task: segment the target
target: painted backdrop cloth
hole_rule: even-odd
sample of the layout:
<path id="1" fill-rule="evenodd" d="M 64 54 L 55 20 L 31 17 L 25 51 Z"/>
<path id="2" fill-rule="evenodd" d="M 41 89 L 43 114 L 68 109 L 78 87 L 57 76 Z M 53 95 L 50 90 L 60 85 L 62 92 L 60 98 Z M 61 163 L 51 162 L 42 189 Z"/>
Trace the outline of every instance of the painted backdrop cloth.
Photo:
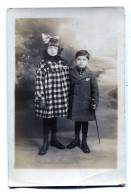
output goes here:
<path id="1" fill-rule="evenodd" d="M 75 66 L 70 72 L 70 92 L 69 103 L 69 107 L 68 118 L 73 120 L 76 121 L 91 121 L 95 120 L 95 112 L 91 110 L 91 100 L 94 99 L 94 100 L 97 106 L 98 105 L 99 97 L 99 91 L 97 82 L 94 74 L 86 67 L 86 68 L 82 74 L 82 75 L 79 74 L 77 69 Z"/>
<path id="2" fill-rule="evenodd" d="M 60 60 L 57 62 L 52 62 L 48 60 L 42 60 L 36 72 L 35 89 L 35 110 L 36 116 L 38 116 L 46 118 L 58 117 L 67 116 L 68 107 L 69 95 L 69 68 L 65 63 L 64 61 Z M 40 106 L 40 102 L 45 99 L 45 107 L 43 108 Z"/>

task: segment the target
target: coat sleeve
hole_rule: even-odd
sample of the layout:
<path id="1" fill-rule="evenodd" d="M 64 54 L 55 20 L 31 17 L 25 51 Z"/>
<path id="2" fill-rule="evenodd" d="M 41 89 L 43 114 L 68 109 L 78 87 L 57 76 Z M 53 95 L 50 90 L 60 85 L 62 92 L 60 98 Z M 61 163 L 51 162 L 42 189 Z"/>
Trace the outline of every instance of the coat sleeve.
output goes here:
<path id="1" fill-rule="evenodd" d="M 95 76 L 92 72 L 91 74 L 91 99 L 94 99 L 94 101 L 96 104 L 96 106 L 98 106 L 99 100 L 99 89 L 97 81 Z"/>
<path id="2" fill-rule="evenodd" d="M 44 72 L 42 67 L 39 67 L 36 71 L 35 86 L 35 101 L 41 101 L 45 100 L 44 87 Z"/>

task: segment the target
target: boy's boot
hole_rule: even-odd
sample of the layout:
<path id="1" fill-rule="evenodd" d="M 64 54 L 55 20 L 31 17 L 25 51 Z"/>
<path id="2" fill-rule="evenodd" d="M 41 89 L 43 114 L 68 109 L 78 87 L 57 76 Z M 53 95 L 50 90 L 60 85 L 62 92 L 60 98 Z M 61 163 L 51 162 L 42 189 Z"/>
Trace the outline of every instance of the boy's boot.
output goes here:
<path id="1" fill-rule="evenodd" d="M 71 149 L 77 146 L 80 146 L 80 136 L 79 138 L 80 133 L 81 123 L 79 122 L 75 122 L 75 138 L 71 143 L 66 146 L 67 149 Z"/>
<path id="2" fill-rule="evenodd" d="M 87 144 L 87 140 L 88 126 L 88 122 L 83 122 L 82 127 L 82 141 L 81 148 L 84 153 L 90 153 L 90 150 Z"/>
<path id="3" fill-rule="evenodd" d="M 44 135 L 43 140 L 43 144 L 38 153 L 40 155 L 45 155 L 47 150 L 48 150 L 48 135 Z"/>
<path id="4" fill-rule="evenodd" d="M 57 126 L 57 118 L 52 118 L 51 127 L 51 136 L 50 145 L 57 148 L 63 150 L 61 149 L 65 149 L 65 146 L 58 141 L 56 136 Z"/>

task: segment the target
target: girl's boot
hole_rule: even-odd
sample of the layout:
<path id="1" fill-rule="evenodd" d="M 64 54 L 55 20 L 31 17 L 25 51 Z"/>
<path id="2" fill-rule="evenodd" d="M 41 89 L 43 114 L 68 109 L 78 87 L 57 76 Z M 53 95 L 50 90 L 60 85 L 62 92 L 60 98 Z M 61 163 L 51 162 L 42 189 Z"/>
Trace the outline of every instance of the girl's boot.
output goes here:
<path id="1" fill-rule="evenodd" d="M 40 155 L 45 155 L 47 150 L 48 150 L 48 135 L 45 135 L 43 139 L 43 141 L 44 139 L 43 144 L 38 153 Z"/>
<path id="2" fill-rule="evenodd" d="M 63 150 L 61 149 L 65 149 L 65 146 L 58 141 L 56 136 L 57 126 L 57 118 L 52 118 L 51 125 L 51 136 L 50 145 L 57 148 Z"/>
<path id="3" fill-rule="evenodd" d="M 65 146 L 58 141 L 56 137 L 56 133 L 57 132 L 53 131 L 52 130 L 51 135 L 50 145 L 57 148 L 63 150 L 61 149 L 65 149 Z"/>
<path id="4" fill-rule="evenodd" d="M 47 151 L 49 145 L 48 142 L 48 138 L 50 123 L 50 119 L 48 119 L 44 118 L 43 121 L 43 144 L 38 153 L 40 155 L 45 155 Z"/>
<path id="5" fill-rule="evenodd" d="M 82 125 L 82 141 L 81 148 L 84 153 L 90 153 L 90 150 L 87 144 L 87 140 L 88 126 L 88 122 L 83 122 Z"/>
<path id="6" fill-rule="evenodd" d="M 80 146 L 80 139 L 79 134 L 80 136 L 81 123 L 79 122 L 75 122 L 75 138 L 71 143 L 66 146 L 67 149 L 71 149 L 77 146 Z"/>

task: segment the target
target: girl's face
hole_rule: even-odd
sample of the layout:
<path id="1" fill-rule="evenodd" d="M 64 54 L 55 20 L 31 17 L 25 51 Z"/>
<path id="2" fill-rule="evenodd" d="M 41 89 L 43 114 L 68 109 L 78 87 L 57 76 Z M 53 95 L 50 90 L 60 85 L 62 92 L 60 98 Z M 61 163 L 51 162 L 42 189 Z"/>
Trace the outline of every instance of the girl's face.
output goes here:
<path id="1" fill-rule="evenodd" d="M 83 68 L 87 66 L 88 64 L 88 58 L 87 60 L 86 56 L 79 56 L 76 58 L 76 62 L 79 67 Z"/>
<path id="2" fill-rule="evenodd" d="M 47 53 L 51 56 L 56 56 L 58 53 L 58 47 L 56 46 L 48 46 Z"/>

